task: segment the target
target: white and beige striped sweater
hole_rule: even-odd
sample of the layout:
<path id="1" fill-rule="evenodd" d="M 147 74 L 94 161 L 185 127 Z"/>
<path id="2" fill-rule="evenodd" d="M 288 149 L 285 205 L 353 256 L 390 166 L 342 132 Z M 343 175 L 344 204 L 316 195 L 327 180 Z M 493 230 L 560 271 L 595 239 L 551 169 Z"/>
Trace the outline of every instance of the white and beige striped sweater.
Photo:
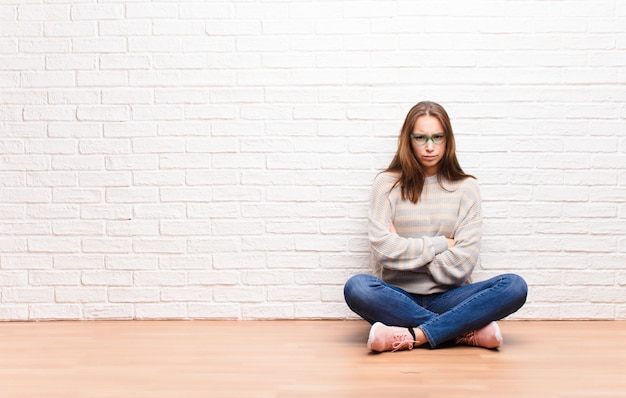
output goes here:
<path id="1" fill-rule="evenodd" d="M 389 283 L 412 293 L 421 294 L 430 294 L 444 291 L 470 282 L 473 269 L 479 263 L 482 219 L 480 192 L 476 180 L 468 178 L 458 182 L 445 182 L 443 188 L 438 184 L 436 175 L 427 178 L 420 199 L 417 204 L 402 199 L 399 185 L 390 191 L 398 176 L 388 172 L 384 172 L 377 175 L 374 181 L 371 194 L 368 222 L 368 232 L 377 276 Z M 448 249 L 446 238 L 454 238 L 455 247 Z M 389 223 L 391 219 L 397 233 L 390 232 Z"/>

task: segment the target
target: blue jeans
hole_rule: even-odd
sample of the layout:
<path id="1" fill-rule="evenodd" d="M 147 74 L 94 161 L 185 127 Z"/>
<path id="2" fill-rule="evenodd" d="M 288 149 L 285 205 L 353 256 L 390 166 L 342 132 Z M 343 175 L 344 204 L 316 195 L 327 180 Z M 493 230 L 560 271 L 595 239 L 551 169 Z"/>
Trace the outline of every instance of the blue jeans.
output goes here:
<path id="1" fill-rule="evenodd" d="M 484 281 L 469 284 L 454 288 L 445 292 L 426 295 L 411 294 L 398 287 L 391 285 L 372 275 L 359 274 L 349 278 L 344 287 L 344 297 L 350 309 L 370 323 L 381 322 L 387 325 L 411 328 L 419 327 L 428 339 L 430 346 L 434 348 L 469 332 L 487 325 L 492 321 L 499 320 L 516 311 L 525 303 L 527 295 L 527 284 L 520 276 L 513 274 L 503 274 Z"/>

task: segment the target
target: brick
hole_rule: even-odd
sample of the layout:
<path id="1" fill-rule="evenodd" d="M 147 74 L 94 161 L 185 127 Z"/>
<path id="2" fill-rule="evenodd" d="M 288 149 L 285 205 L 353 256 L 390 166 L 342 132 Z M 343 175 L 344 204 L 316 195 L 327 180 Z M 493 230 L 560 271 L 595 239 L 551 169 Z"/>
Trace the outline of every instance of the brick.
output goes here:
<path id="1" fill-rule="evenodd" d="M 540 290 L 535 290 L 532 296 L 533 302 L 537 301 L 554 302 L 566 302 L 571 303 L 576 302 L 580 302 L 584 303 L 588 298 L 589 291 L 587 288 L 578 286 L 566 287 L 552 286 L 552 287 Z"/>
<path id="2" fill-rule="evenodd" d="M 144 238 L 135 238 L 133 241 L 133 251 L 136 253 L 156 253 L 165 254 L 186 253 L 186 242 L 182 239 L 172 239 L 156 238 L 152 239 Z"/>
<path id="3" fill-rule="evenodd" d="M 112 287 L 108 289 L 108 301 L 112 303 L 151 303 L 159 301 L 159 289 L 155 288 L 137 287 Z"/>
<path id="4" fill-rule="evenodd" d="M 75 186 L 77 182 L 76 173 L 70 172 L 30 172 L 26 175 L 27 185 L 33 187 L 71 187 Z"/>
<path id="5" fill-rule="evenodd" d="M 101 172 L 87 172 L 79 174 L 79 182 L 81 186 L 86 187 L 125 187 L 130 185 L 131 177 L 129 173 L 121 172 L 111 172 L 107 173 Z"/>
<path id="6" fill-rule="evenodd" d="M 161 319 L 167 320 L 172 319 L 187 319 L 185 304 L 175 304 L 140 304 L 136 305 L 135 315 L 137 319 L 152 319 L 156 320 Z"/>
<path id="7" fill-rule="evenodd" d="M 571 304 L 565 303 L 560 305 L 560 319 L 581 320 L 587 320 L 591 319 L 595 320 L 608 319 L 615 319 L 615 306 L 611 304 L 580 304 L 582 303 Z"/>
<path id="8" fill-rule="evenodd" d="M 121 205 L 99 205 L 81 205 L 80 213 L 82 218 L 87 219 L 102 219 L 106 220 L 109 219 L 131 219 L 131 209 L 129 205 L 119 204 Z"/>
<path id="9" fill-rule="evenodd" d="M 242 247 L 241 241 L 238 237 L 232 236 L 234 237 L 222 238 L 218 237 L 214 238 L 208 238 L 204 239 L 201 237 L 187 239 L 187 253 L 213 253 L 217 251 L 221 253 L 230 252 L 236 253 L 240 252 Z"/>
<path id="10" fill-rule="evenodd" d="M 115 86 L 126 85 L 129 80 L 127 74 L 121 71 L 99 71 L 95 72 L 87 71 L 78 71 L 76 74 L 76 86 L 81 87 L 111 87 Z M 89 110 L 93 108 L 85 108 Z"/>
<path id="11" fill-rule="evenodd" d="M 246 237 L 242 238 L 242 243 L 241 247 L 243 251 L 290 251 L 295 249 L 292 236 L 270 236 L 268 237 Z"/>
<path id="12" fill-rule="evenodd" d="M 34 205 L 28 206 L 27 212 L 28 216 L 34 219 L 58 219 L 55 221 L 63 222 L 63 218 L 78 218 L 80 214 L 80 210 L 78 205 L 52 205 L 44 204 L 42 205 Z"/>
<path id="13" fill-rule="evenodd" d="M 178 86 L 180 83 L 180 73 L 176 71 L 154 71 L 148 70 L 134 71 L 132 70 L 126 74 L 123 74 L 124 77 L 128 76 L 128 84 L 133 87 L 150 87 L 157 86 L 161 87 L 166 86 Z"/>
<path id="14" fill-rule="evenodd" d="M 229 154 L 213 154 L 211 163 L 214 169 L 222 170 L 227 169 L 259 169 L 265 167 L 265 159 L 257 155 L 239 154 L 235 155 Z"/>
<path id="15" fill-rule="evenodd" d="M 288 236 L 295 234 L 315 234 L 319 232 L 319 226 L 317 222 L 310 222 L 287 221 L 283 222 L 267 222 L 266 227 L 266 231 L 269 233 L 275 233 L 288 234 Z"/>
<path id="16" fill-rule="evenodd" d="M 129 123 L 111 124 L 106 124 L 103 129 L 105 137 L 117 138 L 126 137 L 152 137 L 156 135 L 157 128 L 155 122 L 127 122 Z"/>
<path id="17" fill-rule="evenodd" d="M 590 287 L 589 292 L 589 301 L 592 303 L 623 303 L 626 299 L 625 295 L 625 291 L 623 287 L 617 286 L 604 286 L 602 287 Z"/>
<path id="18" fill-rule="evenodd" d="M 224 271 L 208 270 L 206 271 L 191 271 L 187 272 L 188 277 L 187 281 L 190 286 L 197 285 L 204 285 L 208 286 L 219 285 L 235 285 L 240 283 L 240 272 L 235 270 L 231 271 Z M 268 275 L 264 271 L 263 275 Z M 250 285 L 254 283 L 246 283 Z"/>
<path id="19" fill-rule="evenodd" d="M 182 255 L 183 256 L 171 256 L 170 257 L 162 256 L 159 259 L 159 268 L 162 269 L 173 270 L 171 269 L 198 270 L 208 269 L 212 268 L 213 261 L 210 256 Z"/>
<path id="20" fill-rule="evenodd" d="M 332 318 L 338 315 L 343 319 L 358 319 L 347 307 L 344 303 L 335 303 L 332 302 L 328 303 L 295 303 L 295 316 L 299 319 L 325 319 Z"/>
<path id="21" fill-rule="evenodd" d="M 104 253 L 108 254 L 113 253 L 129 253 L 131 250 L 131 243 L 130 239 L 122 238 L 118 238 L 114 239 L 110 238 L 86 238 L 82 240 L 82 250 L 86 253 Z M 109 266 L 108 261 L 107 262 L 107 266 Z"/>
<path id="22" fill-rule="evenodd" d="M 36 56 L 8 57 L 2 56 L 0 58 L 0 62 L 2 62 L 2 66 L 0 66 L 0 70 L 6 71 L 15 70 L 34 70 L 43 69 L 44 64 L 44 60 L 41 56 Z"/>
<path id="23" fill-rule="evenodd" d="M 138 88 L 126 89 L 120 89 L 118 88 L 114 89 L 102 90 L 102 104 L 148 104 L 152 102 L 153 98 L 151 90 Z"/>
<path id="24" fill-rule="evenodd" d="M 264 254 L 215 254 L 213 257 L 213 265 L 215 269 L 223 270 L 228 269 L 228 270 L 239 269 L 243 270 L 248 269 L 264 268 L 267 261 Z"/>
<path id="25" fill-rule="evenodd" d="M 19 321 L 24 321 L 28 320 L 28 314 L 29 310 L 27 305 L 10 305 L 2 304 L 0 307 L 0 319 L 6 320 Z"/>
<path id="26" fill-rule="evenodd" d="M 42 27 L 41 23 L 37 22 L 7 22 L 3 21 L 2 25 L 0 27 L 0 37 L 4 36 L 25 37 L 42 37 Z"/>
<path id="27" fill-rule="evenodd" d="M 211 224 L 207 221 L 176 221 L 164 220 L 160 226 L 160 233 L 164 236 L 178 236 L 201 235 L 211 235 Z"/>
<path id="28" fill-rule="evenodd" d="M 261 271 L 253 270 L 242 273 L 242 282 L 247 285 L 267 286 L 280 285 L 288 285 L 293 284 L 294 279 L 292 271 L 280 270 L 281 271 L 271 270 L 273 271 L 263 270 Z"/>
<path id="29" fill-rule="evenodd" d="M 113 246 L 109 251 L 112 255 L 107 255 L 105 259 L 105 268 L 109 270 L 124 271 L 154 270 L 158 268 L 158 260 L 156 257 L 148 256 L 143 256 L 113 255 L 119 253 L 124 253 L 124 249 L 126 248 L 126 243 L 130 241 L 126 239 L 120 239 L 114 240 L 110 239 L 94 240 L 96 239 L 90 241 L 94 247 L 98 244 L 112 242 L 111 246 Z M 118 248 L 114 247 L 112 243 L 117 243 Z M 127 248 L 125 252 L 130 252 Z M 99 250 L 99 252 L 104 252 L 104 250 Z"/>
<path id="30" fill-rule="evenodd" d="M 221 201 L 235 200 L 242 202 L 258 202 L 261 200 L 263 193 L 260 188 L 252 187 L 217 187 L 212 190 L 212 194 L 213 200 L 218 202 Z"/>
<path id="31" fill-rule="evenodd" d="M 140 171 L 133 173 L 133 183 L 137 186 L 179 186 L 184 185 L 185 179 L 185 173 L 182 171 L 171 170 L 173 171 Z M 150 153 L 153 151 L 146 151 L 146 153 Z"/>
<path id="32" fill-rule="evenodd" d="M 54 255 L 54 269 L 67 270 L 87 270 L 100 269 L 104 268 L 105 260 L 103 255 L 93 255 L 83 254 L 79 255 L 75 254 L 69 255 Z"/>
<path id="33" fill-rule="evenodd" d="M 0 193 L 0 198 L 3 203 L 46 203 L 51 201 L 50 192 L 42 188 L 5 188 Z"/>
<path id="34" fill-rule="evenodd" d="M 223 202 L 219 203 L 210 203 L 206 204 L 202 203 L 190 203 L 187 205 L 188 211 L 188 217 L 192 219 L 195 218 L 237 218 L 239 211 L 239 206 L 230 202 Z"/>
<path id="35" fill-rule="evenodd" d="M 36 238 L 28 238 L 28 250 L 32 253 L 74 253 L 80 251 L 80 239 L 70 237 L 66 238 L 62 237 L 40 237 Z"/>
<path id="36" fill-rule="evenodd" d="M 73 39 L 79 37 L 87 37 L 96 35 L 97 29 L 97 24 L 94 22 L 75 22 L 77 21 L 67 22 L 47 21 L 43 23 L 43 28 L 46 37 L 65 37 Z"/>
<path id="37" fill-rule="evenodd" d="M 118 156 L 109 156 L 105 158 L 106 168 L 110 170 L 153 170 L 157 168 L 158 159 L 155 155 L 149 154 L 136 154 L 138 155 Z"/>
<path id="38" fill-rule="evenodd" d="M 97 203 L 101 202 L 102 198 L 102 194 L 101 190 L 95 189 L 78 189 L 64 188 L 60 188 L 53 191 L 53 201 L 63 203 Z"/>
<path id="39" fill-rule="evenodd" d="M 153 219 L 157 219 L 172 218 L 170 219 L 184 218 L 185 213 L 185 209 L 183 205 L 154 205 L 149 204 L 145 205 L 140 205 L 134 206 L 134 210 L 136 218 Z"/>
<path id="40" fill-rule="evenodd" d="M 274 202 L 317 202 L 320 198 L 320 193 L 318 188 L 314 187 L 299 187 L 294 186 L 290 187 L 271 187 L 267 189 L 266 194 L 267 199 Z"/>
<path id="41" fill-rule="evenodd" d="M 286 170 L 244 170 L 241 174 L 241 183 L 244 185 L 254 185 L 256 186 L 271 185 L 290 184 L 294 182 L 293 172 Z M 221 185 L 229 185 L 234 180 L 231 178 L 229 179 L 224 179 Z M 297 179 L 302 183 L 306 183 L 306 179 Z M 320 174 L 318 172 L 310 172 L 314 175 Z M 215 178 L 206 180 L 213 182 Z M 220 184 L 220 180 L 214 183 Z"/>
<path id="42" fill-rule="evenodd" d="M 543 320 L 562 319 L 561 310 L 558 304 L 541 304 L 527 303 L 517 312 L 507 318 L 508 319 L 513 319 L 522 320 L 526 319 L 531 320 Z"/>
<path id="43" fill-rule="evenodd" d="M 20 270 L 21 271 L 0 271 L 0 284 L 7 287 L 12 286 L 25 286 L 29 283 L 28 276 L 28 272 Z"/>
<path id="44" fill-rule="evenodd" d="M 192 139 L 187 142 L 187 146 L 186 151 L 192 153 L 236 153 L 238 145 L 236 140 L 232 138 L 215 138 L 210 140 L 202 139 Z"/>
<path id="45" fill-rule="evenodd" d="M 514 271 L 525 277 L 531 287 L 528 304 L 507 319 L 626 319 L 626 300 L 620 290 L 624 285 L 626 197 L 626 141 L 623 136 L 626 73 L 618 68 L 624 64 L 626 5 L 607 0 L 591 3 L 459 1 L 420 8 L 409 2 L 369 0 L 361 4 L 304 2 L 120 2 L 10 0 L 0 7 L 0 252 L 0 320 L 111 319 L 358 319 L 343 302 L 342 284 L 352 274 L 371 271 L 367 221 L 371 180 L 391 162 L 405 113 L 420 99 L 433 99 L 445 105 L 454 125 L 458 158 L 465 171 L 479 178 L 483 203 L 482 261 L 475 271 L 475 280 Z"/>
<path id="46" fill-rule="evenodd" d="M 584 271 L 579 270 L 575 271 L 563 271 L 563 283 L 567 285 L 599 286 L 612 286 L 615 282 L 615 273 L 612 271 L 606 271 L 590 270 Z M 596 289 L 602 289 L 601 287 Z"/>
<path id="47" fill-rule="evenodd" d="M 51 229 L 49 222 L 24 222 L 21 221 L 17 222 L 7 222 L 0 225 L 0 232 L 4 235 L 45 235 L 50 233 Z"/>
<path id="48" fill-rule="evenodd" d="M 118 19 L 116 20 L 99 20 L 98 22 L 99 34 L 103 36 L 143 36 L 151 34 L 151 25 L 149 20 L 126 19 Z"/>
<path id="49" fill-rule="evenodd" d="M 151 4 L 147 7 L 145 3 L 132 3 L 125 5 L 126 17 L 130 19 L 145 18 L 167 18 L 178 14 L 178 10 L 179 6 L 177 4 L 157 3 Z"/>
<path id="50" fill-rule="evenodd" d="M 72 20 L 95 20 L 99 21 L 104 20 L 115 20 L 123 18 L 124 14 L 124 5 L 120 4 L 77 4 L 71 6 L 71 14 Z"/>
<path id="51" fill-rule="evenodd" d="M 301 270 L 295 274 L 295 278 L 296 284 L 302 284 L 329 285 L 340 283 L 341 284 L 349 278 L 353 274 L 348 270 L 335 270 L 331 271 L 327 270 Z"/>
<path id="52" fill-rule="evenodd" d="M 49 303 L 53 301 L 54 293 L 54 288 L 49 286 L 43 287 L 3 287 L 2 296 L 3 303 Z"/>
<path id="53" fill-rule="evenodd" d="M 241 319 L 241 313 L 240 304 L 236 303 L 190 303 L 188 306 L 188 314 L 190 318 L 197 319 L 226 320 L 237 320 Z"/>
<path id="54" fill-rule="evenodd" d="M 128 304 L 93 304 L 87 303 L 82 306 L 83 310 L 83 318 L 90 320 L 128 320 L 133 319 L 134 313 L 132 305 Z"/>
<path id="55" fill-rule="evenodd" d="M 46 97 L 46 92 L 38 90 L 22 90 L 24 89 L 13 90 L 9 89 L 0 91 L 0 103 L 4 105 L 12 104 L 33 105 L 42 105 L 47 102 Z"/>
<path id="56" fill-rule="evenodd" d="M 214 288 L 213 296 L 216 302 L 239 303 L 255 303 L 264 302 L 266 299 L 265 287 L 234 287 L 236 286 L 222 287 L 219 286 Z"/>
<path id="57" fill-rule="evenodd" d="M 133 274 L 129 271 L 104 271 L 102 270 L 98 271 L 89 270 L 81 272 L 80 281 L 83 285 L 90 286 L 131 286 L 133 283 Z"/>
<path id="58" fill-rule="evenodd" d="M 105 302 L 107 289 L 103 287 L 68 287 L 60 286 L 55 288 L 55 299 L 57 303 L 82 303 Z"/>
<path id="59" fill-rule="evenodd" d="M 213 292 L 211 290 L 204 287 L 199 288 L 197 287 L 165 287 L 161 289 L 161 302 L 186 302 L 184 303 L 192 302 L 206 302 L 211 300 L 213 296 Z"/>
<path id="60" fill-rule="evenodd" d="M 121 236 L 133 237 L 156 236 L 159 234 L 159 223 L 155 220 L 129 220 L 119 221 L 109 220 L 106 225 L 106 235 L 114 237 Z"/>
<path id="61" fill-rule="evenodd" d="M 28 39 L 20 40 L 19 45 L 20 52 L 29 53 L 35 53 L 33 54 L 42 53 L 46 54 L 53 53 L 69 53 L 71 44 L 69 39 L 45 38 L 39 39 L 33 38 L 35 39 Z M 11 46 L 14 42 L 8 42 L 4 45 L 0 45 L 2 48 Z"/>
<path id="62" fill-rule="evenodd" d="M 60 88 L 58 89 L 54 89 L 48 90 L 48 102 L 51 104 L 67 105 L 68 104 L 96 104 L 100 102 L 100 94 L 97 90 L 89 89 Z M 80 126 L 86 129 L 91 125 L 84 123 Z"/>
<path id="63" fill-rule="evenodd" d="M 208 187 L 200 186 L 195 187 L 177 188 L 163 188 L 161 191 L 161 200 L 164 202 L 211 202 L 214 190 Z"/>
<path id="64" fill-rule="evenodd" d="M 80 310 L 80 306 L 75 304 L 34 304 L 29 307 L 29 320 L 79 320 L 81 317 Z"/>
<path id="65" fill-rule="evenodd" d="M 244 319 L 257 320 L 289 319 L 294 319 L 295 315 L 294 305 L 290 303 L 274 303 L 252 304 L 243 303 L 242 306 L 241 315 Z"/>
<path id="66" fill-rule="evenodd" d="M 188 89 L 163 89 L 159 88 L 159 89 L 154 90 L 154 102 L 157 104 L 161 103 L 168 104 L 184 103 L 187 104 L 203 104 L 207 102 L 210 94 L 207 90 L 195 89 L 190 88 Z"/>
<path id="67" fill-rule="evenodd" d="M 102 170 L 104 167 L 104 162 L 102 158 L 97 156 L 66 156 L 64 157 L 57 157 L 52 159 L 52 165 L 53 169 L 58 170 Z"/>
<path id="68" fill-rule="evenodd" d="M 52 228 L 54 234 L 59 235 L 74 235 L 83 236 L 87 235 L 92 236 L 101 236 L 104 232 L 104 225 L 101 221 L 80 220 L 62 221 L 54 221 Z"/>
<path id="69" fill-rule="evenodd" d="M 99 121 L 120 122 L 130 120 L 130 109 L 126 106 L 119 105 L 115 106 L 115 105 L 106 106 L 79 106 L 76 112 L 76 118 L 80 121 Z"/>
<path id="70" fill-rule="evenodd" d="M 205 25 L 204 21 L 197 21 L 165 19 L 163 20 L 155 20 L 153 23 L 152 33 L 157 36 L 167 36 L 198 35 L 204 34 L 205 30 Z"/>
<path id="71" fill-rule="evenodd" d="M 307 288 L 300 286 L 290 287 L 292 286 L 269 286 L 267 289 L 267 298 L 268 302 L 280 302 L 282 301 L 290 303 L 295 303 L 304 301 L 307 302 L 314 302 L 320 300 L 320 288 L 315 286 Z"/>

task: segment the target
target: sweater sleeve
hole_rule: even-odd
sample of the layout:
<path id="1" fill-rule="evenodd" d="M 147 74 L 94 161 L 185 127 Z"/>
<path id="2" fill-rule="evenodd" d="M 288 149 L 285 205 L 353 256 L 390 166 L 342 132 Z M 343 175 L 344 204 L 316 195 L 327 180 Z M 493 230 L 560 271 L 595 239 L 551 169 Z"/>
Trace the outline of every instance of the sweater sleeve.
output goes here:
<path id="1" fill-rule="evenodd" d="M 394 182 L 394 178 L 383 173 L 378 175 L 374 181 L 371 193 L 368 220 L 368 234 L 374 258 L 382 267 L 393 270 L 410 271 L 417 271 L 434 260 L 438 254 L 444 253 L 448 249 L 446 238 L 442 236 L 417 238 L 404 238 L 395 233 L 390 232 L 389 223 L 393 218 L 394 210 L 389 197 L 389 192 Z"/>
<path id="2" fill-rule="evenodd" d="M 427 266 L 428 271 L 435 282 L 441 285 L 459 286 L 469 281 L 472 273 L 479 260 L 482 225 L 481 200 L 478 185 L 474 179 L 469 179 L 465 182 L 459 210 L 459 216 L 455 226 L 454 234 L 455 246 L 437 255 Z"/>

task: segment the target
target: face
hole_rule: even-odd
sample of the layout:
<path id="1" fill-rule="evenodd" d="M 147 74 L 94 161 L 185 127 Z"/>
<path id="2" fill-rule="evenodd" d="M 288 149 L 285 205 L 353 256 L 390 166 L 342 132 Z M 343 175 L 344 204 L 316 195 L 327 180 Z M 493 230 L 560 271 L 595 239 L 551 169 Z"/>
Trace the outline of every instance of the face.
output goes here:
<path id="1" fill-rule="evenodd" d="M 445 139 L 441 144 L 437 145 L 430 139 L 426 140 L 426 144 L 420 146 L 415 139 L 411 139 L 411 144 L 413 152 L 420 164 L 424 169 L 426 176 L 432 176 L 436 174 L 438 170 L 440 162 L 445 154 L 446 146 Z M 416 136 L 435 137 L 445 135 L 444 129 L 438 119 L 432 116 L 425 115 L 417 118 L 412 134 Z"/>

